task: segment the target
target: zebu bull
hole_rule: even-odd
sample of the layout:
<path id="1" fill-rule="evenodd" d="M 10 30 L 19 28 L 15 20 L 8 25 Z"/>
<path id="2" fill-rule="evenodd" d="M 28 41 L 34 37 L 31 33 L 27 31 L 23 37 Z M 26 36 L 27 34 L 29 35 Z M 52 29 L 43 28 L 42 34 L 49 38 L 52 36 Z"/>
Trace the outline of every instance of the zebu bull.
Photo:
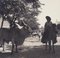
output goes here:
<path id="1" fill-rule="evenodd" d="M 5 40 L 8 44 L 9 41 L 12 41 L 12 53 L 14 48 L 14 43 L 16 47 L 16 53 L 17 51 L 17 45 L 19 45 L 23 44 L 23 43 L 25 39 L 25 38 L 29 36 L 29 31 L 23 27 L 22 29 L 14 28 L 10 29 L 4 28 L 0 29 L 0 40 L 3 44 L 3 51 L 4 49 L 4 42 Z"/>

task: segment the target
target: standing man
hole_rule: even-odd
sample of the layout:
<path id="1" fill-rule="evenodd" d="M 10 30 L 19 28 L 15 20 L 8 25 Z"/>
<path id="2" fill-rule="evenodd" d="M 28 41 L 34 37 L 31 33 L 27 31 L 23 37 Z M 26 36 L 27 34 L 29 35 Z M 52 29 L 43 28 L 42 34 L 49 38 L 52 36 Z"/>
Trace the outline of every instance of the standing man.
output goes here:
<path id="1" fill-rule="evenodd" d="M 42 40 L 40 40 L 44 43 L 46 43 L 46 50 L 47 48 L 47 42 L 49 45 L 49 53 L 51 49 L 51 45 L 52 35 L 52 25 L 51 18 L 48 16 L 46 16 L 46 18 L 47 22 L 45 23 L 43 37 L 42 35 Z"/>
<path id="2" fill-rule="evenodd" d="M 51 43 L 52 41 L 53 51 L 55 53 L 54 45 L 57 41 L 56 36 L 57 38 L 57 33 L 56 24 L 54 24 L 51 22 L 51 18 L 48 16 L 46 16 L 47 22 L 45 24 L 44 32 L 42 38 L 41 42 L 42 41 L 44 43 L 46 43 L 46 50 L 47 48 L 47 42 L 49 45 L 49 54 L 51 50 Z"/>

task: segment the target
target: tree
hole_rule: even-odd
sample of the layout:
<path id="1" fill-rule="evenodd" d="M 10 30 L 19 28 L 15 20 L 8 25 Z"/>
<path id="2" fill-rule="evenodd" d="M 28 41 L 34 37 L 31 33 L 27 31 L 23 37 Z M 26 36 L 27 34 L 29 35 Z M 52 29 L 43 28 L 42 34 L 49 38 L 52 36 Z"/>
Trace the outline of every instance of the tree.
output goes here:
<path id="1" fill-rule="evenodd" d="M 18 12 L 16 11 L 18 11 L 17 7 L 18 9 L 17 5 L 18 7 L 18 1 L 8 0 L 0 0 L 0 13 L 2 17 L 2 21 L 1 28 L 2 28 L 4 20 L 11 21 L 13 21 L 7 17 L 12 14 L 14 17 L 16 12 L 17 14 Z M 13 20 L 14 20 L 14 19 L 13 18 Z"/>
<path id="2" fill-rule="evenodd" d="M 24 21 L 27 25 L 33 29 L 38 29 L 39 27 L 38 28 L 39 23 L 37 23 L 37 18 L 36 17 L 41 11 L 38 10 L 38 8 L 42 7 L 39 5 L 41 5 L 39 1 L 40 0 L 26 0 L 27 3 L 25 7 L 26 8 L 26 12 L 24 13 L 24 17 L 22 17 Z"/>
<path id="3" fill-rule="evenodd" d="M 37 9 L 42 6 L 39 6 L 42 4 L 38 2 L 40 1 L 38 0 L 0 0 L 0 14 L 2 18 L 2 20 L 1 27 L 2 28 L 4 21 L 7 20 L 10 24 L 10 28 L 14 27 L 17 27 L 17 23 L 19 25 L 21 25 L 22 21 L 23 23 L 22 25 L 24 26 L 24 24 L 25 24 L 31 28 L 33 29 L 37 29 L 38 27 L 38 25 L 36 17 L 39 13 L 40 11 Z M 12 30 L 12 35 L 16 34 L 15 33 L 14 28 Z M 11 40 L 12 38 L 13 40 L 16 39 L 12 36 Z M 21 21 L 22 18 L 24 20 Z M 28 33 L 24 34 L 26 35 Z M 27 36 L 23 37 L 25 38 Z M 5 38 L 8 39 L 10 38 Z M 17 21 L 17 22 L 16 23 L 16 21 Z M 1 30 L 2 30 L 3 29 L 1 29 Z M 1 35 L 0 34 L 0 36 L 1 36 Z M 2 40 L 3 40 L 3 39 L 2 38 Z"/>
<path id="4" fill-rule="evenodd" d="M 12 27 L 13 25 L 16 25 L 16 19 L 18 21 L 17 24 L 19 24 L 20 25 L 21 22 L 20 21 L 21 21 L 21 18 L 23 18 L 24 22 L 26 22 L 28 26 L 29 25 L 31 27 L 33 24 L 31 25 L 31 23 L 34 23 L 38 27 L 38 25 L 36 21 L 36 17 L 35 16 L 37 16 L 40 11 L 37 9 L 42 6 L 40 6 L 41 3 L 39 2 L 39 0 L 0 0 L 0 13 L 2 17 L 1 29 L 2 28 L 4 20 L 7 20 L 10 23 L 10 27 Z M 30 21 L 30 24 L 29 24 Z M 28 22 L 28 23 L 27 22 Z"/>

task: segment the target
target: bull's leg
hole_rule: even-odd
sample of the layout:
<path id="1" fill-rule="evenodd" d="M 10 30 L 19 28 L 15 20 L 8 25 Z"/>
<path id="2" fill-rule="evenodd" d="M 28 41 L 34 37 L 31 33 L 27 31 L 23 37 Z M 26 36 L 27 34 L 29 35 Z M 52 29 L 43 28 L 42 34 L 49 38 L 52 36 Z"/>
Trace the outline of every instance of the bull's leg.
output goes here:
<path id="1" fill-rule="evenodd" d="M 12 47 L 11 54 L 13 54 L 14 50 L 14 39 L 12 37 Z"/>
<path id="2" fill-rule="evenodd" d="M 49 54 L 51 51 L 51 40 L 49 40 Z"/>
<path id="3" fill-rule="evenodd" d="M 1 39 L 0 46 L 1 48 L 3 44 Z"/>
<path id="4" fill-rule="evenodd" d="M 12 44 L 12 47 L 11 54 L 13 54 L 14 46 L 13 42 Z"/>
<path id="5" fill-rule="evenodd" d="M 17 47 L 17 43 L 16 46 L 16 54 L 18 52 Z"/>
<path id="6" fill-rule="evenodd" d="M 11 54 L 13 54 L 14 48 L 14 40 L 12 38 L 12 47 Z"/>
<path id="7" fill-rule="evenodd" d="M 3 52 L 4 50 L 4 39 L 3 42 L 3 46 L 2 44 L 3 48 Z"/>
<path id="8" fill-rule="evenodd" d="M 45 50 L 47 50 L 47 41 L 46 43 Z"/>

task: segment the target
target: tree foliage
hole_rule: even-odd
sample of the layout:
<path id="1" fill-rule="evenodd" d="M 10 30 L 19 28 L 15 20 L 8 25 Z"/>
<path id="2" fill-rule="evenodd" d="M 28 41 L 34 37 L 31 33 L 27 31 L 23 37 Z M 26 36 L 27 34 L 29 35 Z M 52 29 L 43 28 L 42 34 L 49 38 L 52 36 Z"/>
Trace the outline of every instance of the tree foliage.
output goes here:
<path id="1" fill-rule="evenodd" d="M 35 29 L 37 25 L 38 28 L 38 24 L 36 20 L 36 16 L 38 15 L 40 11 L 38 9 L 40 6 L 41 8 L 39 0 L 0 0 L 0 15 L 2 16 L 3 20 L 2 21 L 2 25 L 0 26 L 3 26 L 3 21 L 6 20 L 10 23 L 11 26 L 10 27 L 13 25 L 16 25 L 16 20 L 17 22 L 17 24 L 21 24 L 21 18 L 22 18 L 24 22 L 32 28 L 31 25 L 32 27 L 35 23 Z M 34 23 L 34 24 L 33 25 L 33 23 Z"/>

